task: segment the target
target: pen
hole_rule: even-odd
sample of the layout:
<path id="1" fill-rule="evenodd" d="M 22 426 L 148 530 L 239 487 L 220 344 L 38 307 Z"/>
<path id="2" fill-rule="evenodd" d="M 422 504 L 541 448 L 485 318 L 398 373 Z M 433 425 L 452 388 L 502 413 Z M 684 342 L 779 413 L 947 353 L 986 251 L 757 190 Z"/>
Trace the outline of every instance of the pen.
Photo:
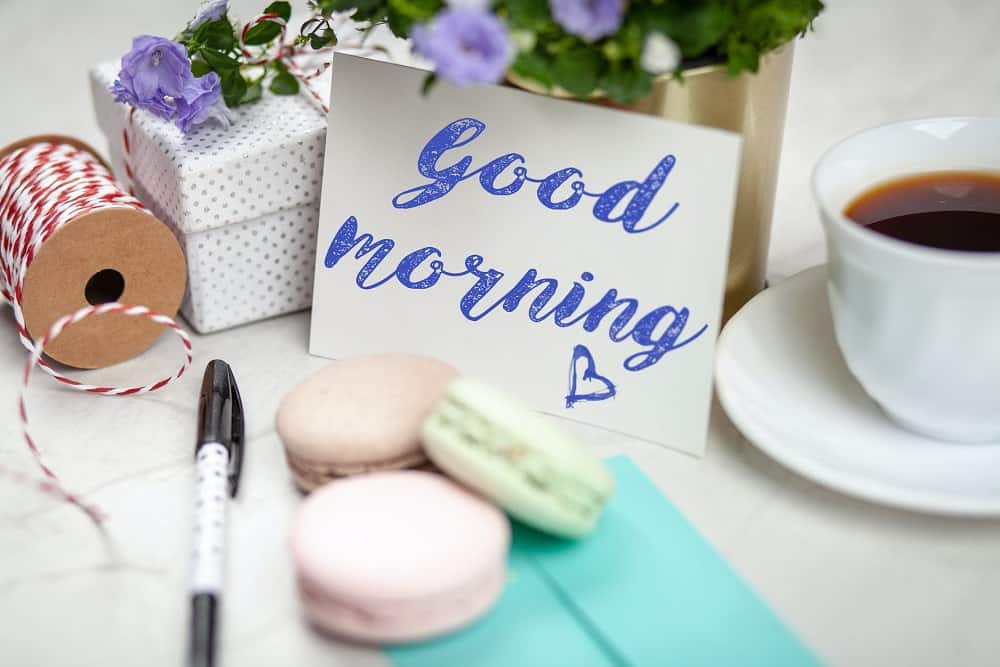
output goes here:
<path id="1" fill-rule="evenodd" d="M 194 524 L 190 638 L 190 667 L 213 667 L 215 658 L 217 617 L 221 599 L 224 568 L 226 513 L 228 498 L 236 495 L 242 463 L 244 430 L 241 398 L 231 369 L 225 361 L 212 360 L 206 368 L 200 393 L 197 438 L 195 451 L 196 467 L 196 494 Z"/>

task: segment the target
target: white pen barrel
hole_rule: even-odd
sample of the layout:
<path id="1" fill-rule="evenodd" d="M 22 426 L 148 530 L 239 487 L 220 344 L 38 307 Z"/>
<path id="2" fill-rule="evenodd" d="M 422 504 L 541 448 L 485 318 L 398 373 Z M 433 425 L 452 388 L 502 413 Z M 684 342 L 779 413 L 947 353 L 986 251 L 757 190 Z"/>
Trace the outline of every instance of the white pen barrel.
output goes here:
<path id="1" fill-rule="evenodd" d="M 208 443 L 201 446 L 196 455 L 196 499 L 194 528 L 192 592 L 219 594 L 223 587 L 226 520 L 226 510 L 228 502 L 228 485 L 227 472 L 229 456 L 225 447 L 218 443 Z"/>

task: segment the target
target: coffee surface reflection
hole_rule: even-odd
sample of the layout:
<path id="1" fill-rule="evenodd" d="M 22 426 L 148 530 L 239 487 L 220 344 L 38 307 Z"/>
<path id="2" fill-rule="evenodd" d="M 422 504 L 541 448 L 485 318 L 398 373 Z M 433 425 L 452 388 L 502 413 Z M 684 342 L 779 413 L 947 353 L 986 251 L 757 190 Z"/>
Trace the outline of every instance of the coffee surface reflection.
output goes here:
<path id="1" fill-rule="evenodd" d="M 949 171 L 917 174 L 894 179 L 876 186 L 855 198 L 844 210 L 845 216 L 877 232 L 910 243 L 937 248 L 973 252 L 1000 252 L 1000 172 Z"/>

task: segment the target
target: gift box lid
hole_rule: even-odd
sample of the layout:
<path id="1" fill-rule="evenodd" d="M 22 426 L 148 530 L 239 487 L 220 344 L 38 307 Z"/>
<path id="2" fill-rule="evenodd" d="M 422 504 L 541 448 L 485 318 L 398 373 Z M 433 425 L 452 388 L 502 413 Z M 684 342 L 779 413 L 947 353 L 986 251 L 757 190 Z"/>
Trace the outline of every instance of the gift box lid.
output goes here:
<path id="1" fill-rule="evenodd" d="M 232 109 L 233 123 L 227 130 L 212 121 L 185 134 L 171 121 L 115 102 L 109 89 L 120 71 L 117 63 L 106 63 L 91 69 L 90 79 L 98 123 L 110 142 L 112 155 L 116 167 L 127 166 L 142 195 L 154 199 L 156 207 L 183 233 L 205 231 L 318 201 L 320 197 L 327 116 L 307 92 L 283 97 L 266 92 L 260 100 Z M 313 81 L 313 88 L 325 98 L 329 95 L 329 74 Z M 126 150 L 123 131 L 128 133 L 128 146 Z"/>

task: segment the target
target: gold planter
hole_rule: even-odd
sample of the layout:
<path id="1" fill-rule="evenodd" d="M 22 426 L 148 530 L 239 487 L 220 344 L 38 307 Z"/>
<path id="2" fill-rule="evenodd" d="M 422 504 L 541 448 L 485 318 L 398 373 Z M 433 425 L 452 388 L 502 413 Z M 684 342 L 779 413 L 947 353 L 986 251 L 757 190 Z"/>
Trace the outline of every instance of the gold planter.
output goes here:
<path id="1" fill-rule="evenodd" d="M 739 185 L 735 209 L 723 315 L 724 322 L 764 286 L 765 273 L 777 178 L 794 47 L 794 43 L 789 43 L 765 55 L 756 74 L 745 73 L 735 77 L 729 76 L 723 63 L 685 70 L 682 82 L 670 75 L 659 77 L 654 82 L 652 94 L 637 103 L 624 107 L 595 96 L 589 102 L 626 109 L 674 120 L 734 131 L 743 137 Z M 515 85 L 536 92 L 545 92 L 534 84 L 511 77 Z M 556 90 L 547 93 L 559 97 L 569 97 L 564 92 Z"/>

